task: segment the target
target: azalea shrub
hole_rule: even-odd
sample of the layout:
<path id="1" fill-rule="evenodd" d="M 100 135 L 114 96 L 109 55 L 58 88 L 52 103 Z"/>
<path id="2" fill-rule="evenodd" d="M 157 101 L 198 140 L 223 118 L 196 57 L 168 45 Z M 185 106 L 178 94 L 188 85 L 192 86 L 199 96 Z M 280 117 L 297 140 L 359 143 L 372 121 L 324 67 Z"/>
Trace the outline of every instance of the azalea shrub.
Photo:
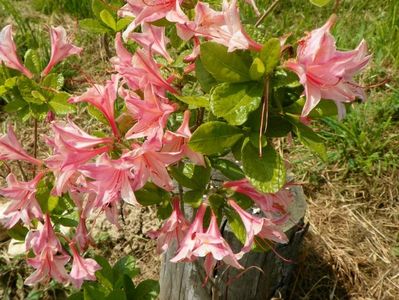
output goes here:
<path id="1" fill-rule="evenodd" d="M 11 124 L 0 138 L 0 158 L 3 168 L 9 172 L 6 185 L 0 189 L 0 194 L 10 202 L 0 219 L 10 233 L 20 233 L 25 241 L 27 261 L 34 271 L 25 281 L 26 285 L 42 284 L 52 279 L 64 284 L 70 283 L 78 289 L 85 286 L 85 294 L 95 291 L 132 299 L 135 289 L 129 272 L 118 280 L 112 279 L 112 267 L 101 258 L 93 259 L 85 255 L 94 242 L 91 234 L 93 223 L 88 222 L 102 214 L 116 227 L 120 228 L 119 214 L 121 205 L 156 207 L 158 216 L 163 222 L 162 228 L 145 233 L 157 240 L 157 252 L 175 251 L 171 262 L 193 262 L 201 257 L 208 281 L 212 280 L 217 264 L 226 264 L 238 269 L 244 269 L 239 260 L 253 249 L 268 251 L 277 243 L 289 243 L 288 238 L 282 228 L 290 218 L 289 208 L 295 200 L 290 188 L 298 183 L 287 180 L 287 165 L 282 148 L 283 142 L 297 139 L 323 160 L 328 159 L 323 140 L 312 128 L 313 121 L 325 116 L 344 117 L 346 109 L 353 101 L 366 99 L 364 89 L 353 78 L 371 60 L 364 40 L 355 50 L 338 51 L 331 31 L 337 18 L 333 14 L 322 27 L 312 30 L 296 43 L 290 44 L 290 36 L 259 36 L 256 25 L 244 26 L 240 20 L 239 7 L 236 0 L 225 0 L 218 7 L 199 1 L 128 1 L 115 12 L 114 6 L 104 6 L 99 15 L 115 37 L 115 56 L 110 59 L 113 70 L 105 82 L 91 83 L 85 91 L 74 96 L 63 91 L 62 61 L 80 54 L 83 49 L 73 44 L 62 27 L 50 27 L 51 53 L 47 66 L 36 50 L 29 49 L 25 54 L 23 63 L 18 56 L 10 24 L 0 32 L 0 96 L 7 102 L 3 109 L 18 122 L 33 122 L 34 148 L 30 151 L 23 148 Z M 78 105 L 97 120 L 99 131 L 80 127 L 76 112 Z M 226 222 L 243 245 L 236 254 L 222 235 Z M 252 0 L 242 4 L 253 8 L 260 21 L 264 18 Z M 38 126 L 49 127 L 49 133 L 42 136 L 38 134 Z M 37 150 L 38 140 L 46 144 L 46 149 Z M 101 288 L 91 282 L 98 278 Z M 192 216 L 184 212 L 192 206 Z M 252 208 L 256 208 L 262 213 L 254 215 Z M 107 284 L 108 274 L 114 283 Z"/>

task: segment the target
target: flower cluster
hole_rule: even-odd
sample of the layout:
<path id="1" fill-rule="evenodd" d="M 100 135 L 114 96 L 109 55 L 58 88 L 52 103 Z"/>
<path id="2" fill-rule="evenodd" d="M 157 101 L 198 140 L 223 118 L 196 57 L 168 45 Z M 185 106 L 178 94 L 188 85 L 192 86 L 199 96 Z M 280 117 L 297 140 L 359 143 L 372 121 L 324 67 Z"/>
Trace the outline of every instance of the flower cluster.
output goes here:
<path id="1" fill-rule="evenodd" d="M 131 205 L 140 205 L 135 193 L 149 182 L 174 195 L 171 202 L 172 212 L 159 230 L 148 232 L 149 236 L 158 240 L 158 252 L 165 252 L 174 243 L 176 247 L 176 253 L 171 262 L 191 262 L 202 256 L 207 275 L 211 276 L 216 263 L 220 261 L 239 269 L 244 268 L 238 260 L 254 246 L 255 237 L 279 243 L 287 243 L 288 239 L 281 227 L 289 217 L 288 209 L 293 200 L 288 184 L 273 193 L 260 192 L 247 178 L 225 182 L 221 187 L 226 196 L 226 209 L 240 220 L 246 233 L 242 249 L 236 254 L 223 237 L 218 225 L 221 220 L 206 197 L 197 207 L 193 221 L 189 221 L 181 210 L 182 203 L 170 174 L 170 167 L 188 160 L 198 166 L 209 167 L 209 162 L 203 154 L 193 151 L 189 144 L 192 133 L 190 126 L 190 110 L 183 111 L 178 129 L 172 131 L 168 125 L 170 117 L 182 111 L 171 95 L 179 96 L 180 92 L 176 84 L 178 76 L 159 63 L 161 55 L 170 64 L 173 59 L 167 48 L 169 40 L 164 29 L 151 23 L 163 19 L 175 24 L 178 36 L 185 41 L 192 41 L 192 53 L 184 59 L 190 64 L 186 71 L 194 71 L 202 40 L 212 41 L 226 47 L 228 52 L 247 49 L 256 53 L 263 48 L 246 33 L 240 19 L 236 0 L 224 0 L 221 11 L 214 10 L 207 3 L 197 2 L 193 21 L 183 12 L 181 0 L 153 0 L 150 5 L 145 1 L 128 0 L 119 12 L 120 16 L 135 17 L 133 21 L 122 34 L 118 33 L 115 40 L 116 56 L 110 59 L 115 71 L 104 84 L 94 84 L 82 94 L 68 99 L 69 103 L 86 103 L 100 111 L 109 126 L 109 135 L 94 136 L 83 130 L 71 119 L 51 121 L 51 135 L 44 138 L 52 154 L 46 158 L 39 159 L 28 154 L 18 142 L 12 127 L 0 139 L 0 161 L 22 161 L 34 165 L 38 173 L 32 180 L 20 182 L 12 172 L 7 176 L 7 187 L 0 189 L 0 194 L 11 201 L 2 218 L 3 224 L 9 229 L 19 222 L 31 228 L 26 238 L 26 249 L 35 255 L 27 261 L 36 270 L 24 283 L 33 284 L 52 278 L 63 283 L 71 283 L 79 289 L 84 280 L 95 280 L 95 272 L 101 267 L 93 260 L 82 256 L 92 242 L 87 220 L 93 215 L 103 212 L 111 223 L 118 226 L 118 207 L 123 201 Z M 297 60 L 286 60 L 285 67 L 296 72 L 305 88 L 306 104 L 301 115 L 306 117 L 322 98 L 332 99 L 338 103 L 352 101 L 357 97 L 363 98 L 363 91 L 352 80 L 353 75 L 369 61 L 363 41 L 355 51 L 341 52 L 336 50 L 334 40 L 329 31 L 334 19 L 330 19 L 322 28 L 313 31 L 299 43 Z M 55 179 L 51 195 L 60 197 L 67 194 L 72 200 L 78 213 L 78 225 L 72 238 L 55 233 L 50 212 L 43 211 L 36 196 L 39 183 L 45 176 Z M 51 58 L 41 75 L 46 76 L 57 63 L 69 56 L 80 53 L 82 49 L 69 43 L 62 27 L 51 28 Z M 17 57 L 10 26 L 6 26 L 0 33 L 0 60 L 8 67 L 19 71 L 29 78 L 33 76 Z M 254 216 L 244 209 L 231 196 L 235 192 L 249 197 L 262 212 L 262 216 Z M 123 42 L 132 41 L 140 45 L 133 54 L 129 51 Z M 117 102 L 123 103 L 124 110 L 117 116 L 115 109 Z M 69 274 L 65 267 L 72 255 L 72 268 Z M 33 218 L 40 221 L 37 227 L 32 222 Z M 210 214 L 210 222 L 205 217 L 207 210 Z M 257 11 L 253 1 L 247 1 Z"/>

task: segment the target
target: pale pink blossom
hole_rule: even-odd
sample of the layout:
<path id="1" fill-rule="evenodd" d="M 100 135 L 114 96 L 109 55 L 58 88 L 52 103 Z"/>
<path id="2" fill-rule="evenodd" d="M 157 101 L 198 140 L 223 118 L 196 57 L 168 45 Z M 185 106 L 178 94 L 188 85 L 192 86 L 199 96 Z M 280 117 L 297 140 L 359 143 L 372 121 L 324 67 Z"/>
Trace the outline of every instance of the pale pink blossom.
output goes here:
<path id="1" fill-rule="evenodd" d="M 351 102 L 358 98 L 365 99 L 365 94 L 363 89 L 353 81 L 353 76 L 360 71 L 365 68 L 371 57 L 367 52 L 367 46 L 363 39 L 356 49 L 351 51 L 337 51 L 334 38 L 329 31 L 335 22 L 336 17 L 334 14 L 323 27 L 314 30 L 299 42 L 296 60 L 289 60 L 283 65 L 294 72 L 299 76 L 301 84 L 305 87 L 306 102 L 302 112 L 302 117 L 306 117 L 314 107 L 315 108 L 322 98 L 335 101 L 338 107 L 340 117 L 343 117 L 345 110 L 343 103 Z"/>
<path id="2" fill-rule="evenodd" d="M 176 105 L 161 101 L 157 95 L 154 92 L 152 87 L 149 84 L 144 91 L 144 101 L 138 97 L 126 97 L 125 100 L 127 110 L 137 122 L 134 125 L 125 135 L 126 139 L 133 139 L 155 135 L 158 137 L 162 137 L 164 127 L 166 126 L 168 118 L 176 109 Z"/>
<path id="3" fill-rule="evenodd" d="M 168 191 L 172 191 L 174 187 L 173 182 L 167 170 L 167 166 L 180 160 L 180 152 L 166 152 L 158 151 L 158 144 L 147 140 L 143 145 L 136 144 L 132 145 L 133 150 L 126 154 L 126 159 L 130 160 L 134 164 L 135 176 L 135 182 L 136 189 L 140 189 L 150 178 L 154 184 Z"/>
<path id="4" fill-rule="evenodd" d="M 197 211 L 196 215 L 194 219 L 186 233 L 185 236 L 181 242 L 176 255 L 169 261 L 174 262 L 189 262 L 194 260 L 197 258 L 193 254 L 193 252 L 198 245 L 200 241 L 197 239 L 197 235 L 204 232 L 203 223 L 203 219 L 207 208 L 206 204 L 202 203 L 199 207 Z"/>
<path id="5" fill-rule="evenodd" d="M 172 62 L 173 60 L 167 50 L 165 46 L 169 43 L 169 39 L 165 35 L 165 27 L 159 27 L 144 23 L 142 26 L 142 32 L 133 32 L 129 34 L 128 38 L 135 41 L 145 49 L 149 51 L 152 51 L 163 56 L 168 62 Z"/>
<path id="6" fill-rule="evenodd" d="M 67 40 L 67 34 L 65 30 L 62 26 L 56 27 L 50 27 L 51 49 L 51 53 L 50 60 L 48 64 L 42 72 L 42 76 L 46 75 L 51 71 L 54 66 L 63 60 L 72 55 L 76 55 L 80 53 L 83 49 L 72 44 Z"/>
<path id="7" fill-rule="evenodd" d="M 188 146 L 189 139 L 191 138 L 191 132 L 189 126 L 190 115 L 190 111 L 186 110 L 183 117 L 183 121 L 180 127 L 175 131 L 177 132 L 166 131 L 163 137 L 163 146 L 162 151 L 167 152 L 180 152 L 182 157 L 187 157 L 194 163 L 198 165 L 205 166 L 204 158 L 202 154 L 195 152 Z"/>
<path id="8" fill-rule="evenodd" d="M 227 47 L 229 52 L 239 49 L 245 50 L 248 49 L 259 51 L 263 46 L 251 39 L 244 29 L 240 19 L 237 0 L 227 1 L 229 0 L 224 0 L 223 3 L 221 12 L 213 10 L 208 3 L 198 2 L 195 9 L 195 20 L 177 24 L 178 32 L 179 35 L 182 39 L 187 40 L 193 36 L 204 37 L 207 39 L 223 45 Z"/>
<path id="9" fill-rule="evenodd" d="M 145 23 L 149 23 L 165 18 L 171 22 L 182 22 L 188 19 L 181 9 L 180 4 L 183 0 L 148 0 L 150 1 L 142 0 L 128 0 L 126 5 L 122 7 L 119 11 L 119 15 L 122 16 L 135 17 L 134 21 L 127 27 L 123 34 L 124 39 L 126 40 L 131 32 L 139 25 Z"/>
<path id="10" fill-rule="evenodd" d="M 271 219 L 265 218 L 260 218 L 252 215 L 244 210 L 236 203 L 232 200 L 227 201 L 234 209 L 238 214 L 241 219 L 246 231 L 246 239 L 240 253 L 236 254 L 237 258 L 241 258 L 243 255 L 251 250 L 254 241 L 254 237 L 256 236 L 276 242 L 281 243 L 286 243 L 289 241 L 287 237 L 280 227 L 274 223 Z"/>
<path id="11" fill-rule="evenodd" d="M 42 163 L 41 161 L 31 156 L 23 149 L 21 145 L 18 141 L 11 125 L 9 125 L 7 134 L 0 136 L 0 160 L 21 160 L 26 161 L 32 164 L 41 165 Z"/>
<path id="12" fill-rule="evenodd" d="M 79 221 L 74 238 L 73 239 L 79 247 L 81 251 L 86 251 L 89 245 L 94 245 L 94 242 L 87 229 L 86 223 L 86 219 L 81 216 L 79 219 Z"/>
<path id="13" fill-rule="evenodd" d="M 45 174 L 41 171 L 33 180 L 26 182 L 18 181 L 14 174 L 10 173 L 6 179 L 7 183 L 7 187 L 0 189 L 0 195 L 10 200 L 10 204 L 3 213 L 4 218 L 2 221 L 7 220 L 3 225 L 7 228 L 11 228 L 20 220 L 27 225 L 31 225 L 31 220 L 35 218 L 42 219 L 42 211 L 39 204 L 36 199 L 35 194 L 37 190 L 37 185 Z"/>
<path id="14" fill-rule="evenodd" d="M 80 170 L 85 176 L 93 179 L 94 180 L 91 184 L 93 187 L 94 191 L 97 195 L 95 207 L 102 207 L 113 203 L 117 203 L 121 199 L 132 205 L 138 205 L 134 192 L 136 188 L 135 184 L 134 163 L 130 161 L 122 156 L 120 159 L 112 160 L 105 154 L 97 158 L 96 163 L 86 165 L 81 167 Z"/>
<path id="15" fill-rule="evenodd" d="M 165 221 L 163 225 L 159 230 L 155 231 L 151 231 L 147 232 L 148 236 L 153 239 L 157 239 L 157 250 L 158 254 L 166 252 L 170 245 L 176 240 L 178 249 L 189 227 L 189 223 L 184 216 L 180 208 L 180 201 L 177 197 L 172 200 L 173 211 L 169 218 Z"/>
<path id="16" fill-rule="evenodd" d="M 78 252 L 72 243 L 70 243 L 70 248 L 72 252 L 73 257 L 72 268 L 70 274 L 70 279 L 75 288 L 80 289 L 84 280 L 95 281 L 96 279 L 95 272 L 101 269 L 101 266 L 94 260 L 90 258 L 83 258 Z"/>
<path id="17" fill-rule="evenodd" d="M 46 247 L 40 254 L 33 258 L 28 258 L 27 260 L 28 264 L 35 268 L 37 270 L 27 278 L 24 283 L 27 285 L 33 285 L 40 282 L 49 281 L 50 277 L 54 279 L 60 283 L 66 284 L 69 282 L 70 278 L 64 266 L 70 260 L 70 256 L 63 254 L 56 254 L 50 247 Z"/>
<path id="18" fill-rule="evenodd" d="M 198 245 L 192 253 L 194 256 L 201 257 L 205 257 L 204 265 L 207 276 L 211 276 L 213 270 L 215 266 L 217 261 L 224 261 L 228 265 L 232 266 L 238 269 L 243 269 L 243 268 L 238 261 L 230 246 L 222 236 L 220 232 L 215 214 L 211 211 L 211 220 L 208 228 L 205 233 L 197 233 L 196 238 L 198 241 Z"/>
<path id="19" fill-rule="evenodd" d="M 166 90 L 172 93 L 176 94 L 177 92 L 169 83 L 173 78 L 166 80 L 162 77 L 158 64 L 155 61 L 152 56 L 151 51 L 143 49 L 137 49 L 134 55 L 130 54 L 123 45 L 120 33 L 118 33 L 115 40 L 115 47 L 117 56 L 112 58 L 111 61 L 114 66 L 116 71 L 120 74 L 133 91 L 140 89 L 144 91 L 147 85 L 152 85 L 157 95 L 164 95 Z"/>
<path id="20" fill-rule="evenodd" d="M 0 63 L 4 63 L 8 67 L 19 71 L 29 78 L 33 76 L 31 72 L 23 65 L 18 57 L 17 52 L 16 46 L 13 40 L 12 31 L 12 26 L 7 24 L 0 32 Z"/>
<path id="21" fill-rule="evenodd" d="M 116 75 L 112 75 L 111 80 L 107 81 L 105 86 L 97 84 L 87 90 L 86 92 L 79 96 L 70 98 L 69 101 L 71 103 L 88 102 L 89 103 L 102 112 L 102 113 L 107 120 L 110 125 L 115 136 L 119 137 L 119 132 L 115 121 L 114 108 L 114 104 L 117 97 L 118 86 L 120 77 Z"/>
<path id="22" fill-rule="evenodd" d="M 44 218 L 44 223 L 42 227 L 38 230 L 33 231 L 29 231 L 26 237 L 25 242 L 26 249 L 27 251 L 31 249 L 33 250 L 34 254 L 38 255 L 44 251 L 46 247 L 50 249 L 54 252 L 63 252 L 63 250 L 60 242 L 57 238 L 51 223 L 50 217 L 47 213 Z"/>
<path id="23" fill-rule="evenodd" d="M 269 193 L 265 194 L 258 191 L 254 188 L 246 178 L 240 180 L 227 182 L 223 184 L 224 187 L 245 195 L 251 198 L 262 210 L 265 214 L 270 215 L 269 213 L 277 213 L 286 214 L 288 207 L 294 199 L 292 192 L 287 188 L 293 184 L 287 184 L 281 189 L 275 193 Z"/>

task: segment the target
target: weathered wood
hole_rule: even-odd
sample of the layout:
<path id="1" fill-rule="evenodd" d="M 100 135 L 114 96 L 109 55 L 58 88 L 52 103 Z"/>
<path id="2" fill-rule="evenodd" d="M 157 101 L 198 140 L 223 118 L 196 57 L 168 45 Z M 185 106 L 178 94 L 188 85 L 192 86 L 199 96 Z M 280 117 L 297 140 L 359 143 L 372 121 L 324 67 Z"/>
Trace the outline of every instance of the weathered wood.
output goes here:
<path id="1" fill-rule="evenodd" d="M 277 245 L 274 251 L 247 253 L 239 262 L 246 268 L 245 272 L 224 266 L 217 268 L 214 285 L 210 281 L 203 287 L 204 277 L 204 272 L 202 268 L 202 260 L 195 263 L 172 263 L 168 261 L 175 255 L 175 247 L 171 247 L 164 256 L 161 269 L 160 280 L 161 291 L 159 300 L 245 300 L 270 299 L 274 297 L 285 298 L 294 282 L 292 278 L 302 241 L 308 227 L 304 224 L 303 220 L 306 210 L 306 201 L 301 187 L 297 186 L 291 189 L 295 196 L 295 200 L 289 210 L 291 214 L 290 221 L 283 227 L 291 242 L 285 245 Z M 223 234 L 235 253 L 238 252 L 242 245 L 227 227 Z"/>

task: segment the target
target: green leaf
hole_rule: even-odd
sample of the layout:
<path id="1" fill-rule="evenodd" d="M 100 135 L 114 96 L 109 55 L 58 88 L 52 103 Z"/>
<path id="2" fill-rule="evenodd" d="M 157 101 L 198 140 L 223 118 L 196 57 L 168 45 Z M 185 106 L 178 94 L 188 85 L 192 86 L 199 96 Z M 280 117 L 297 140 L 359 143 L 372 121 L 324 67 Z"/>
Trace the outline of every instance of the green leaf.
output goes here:
<path id="1" fill-rule="evenodd" d="M 267 137 L 285 137 L 292 130 L 292 126 L 290 122 L 280 116 L 269 116 L 266 134 Z"/>
<path id="2" fill-rule="evenodd" d="M 19 241 L 24 241 L 26 236 L 28 232 L 28 229 L 20 224 L 21 223 L 18 223 L 11 228 L 7 230 L 7 234 L 12 238 Z"/>
<path id="3" fill-rule="evenodd" d="M 24 64 L 32 73 L 36 74 L 40 74 L 41 70 L 42 72 L 41 60 L 40 62 L 40 57 L 36 50 L 30 49 L 28 49 L 25 53 L 24 60 Z"/>
<path id="4" fill-rule="evenodd" d="M 259 149 L 255 147 L 248 141 L 246 141 L 243 146 L 242 151 L 242 160 L 244 172 L 246 176 L 255 188 L 264 193 L 274 193 L 281 189 L 285 183 L 286 179 L 286 172 L 283 159 L 280 156 L 271 145 L 264 147 L 262 153 L 262 157 L 259 157 Z"/>
<path id="5" fill-rule="evenodd" d="M 211 170 L 209 167 L 204 167 L 192 164 L 187 163 L 187 164 L 177 166 L 177 167 L 170 167 L 170 173 L 176 180 L 180 184 L 185 187 L 196 190 L 203 190 L 209 182 Z"/>
<path id="6" fill-rule="evenodd" d="M 108 1 L 100 0 L 92 0 L 92 10 L 94 14 L 97 18 L 101 19 L 101 17 L 100 15 L 103 10 L 107 10 L 110 12 L 112 12 L 112 8 L 113 9 L 111 5 L 106 2 Z M 115 14 L 114 14 L 115 16 L 117 15 Z"/>
<path id="7" fill-rule="evenodd" d="M 323 139 L 317 134 L 309 127 L 303 124 L 298 120 L 292 117 L 287 116 L 286 118 L 293 124 L 295 133 L 302 144 L 307 147 L 324 161 L 327 161 L 327 153 L 325 145 Z"/>
<path id="8" fill-rule="evenodd" d="M 97 108 L 90 104 L 87 106 L 87 110 L 89 114 L 90 115 L 100 122 L 106 125 L 108 125 L 109 124 L 107 120 L 101 111 L 97 109 Z"/>
<path id="9" fill-rule="evenodd" d="M 96 285 L 92 283 L 88 283 L 90 284 L 85 284 L 83 289 L 84 299 L 85 300 L 91 300 L 106 299 L 105 296 L 100 289 L 98 289 L 97 285 Z"/>
<path id="10" fill-rule="evenodd" d="M 263 61 L 265 69 L 265 73 L 266 75 L 270 74 L 273 70 L 278 64 L 280 59 L 281 48 L 279 39 L 277 38 L 272 38 L 267 41 L 266 42 L 262 48 L 260 54 L 260 59 Z"/>
<path id="11" fill-rule="evenodd" d="M 206 42 L 201 44 L 200 49 L 200 53 L 201 61 L 206 70 L 217 80 L 221 82 L 241 82 L 250 81 L 249 71 L 251 63 L 249 60 L 237 51 L 233 52 L 228 52 L 226 47 L 216 43 L 212 42 Z"/>
<path id="12" fill-rule="evenodd" d="M 58 91 L 59 90 L 63 87 L 64 83 L 64 78 L 62 74 L 51 73 L 45 77 L 42 82 L 41 85 Z"/>
<path id="13" fill-rule="evenodd" d="M 122 31 L 131 23 L 132 23 L 133 19 L 128 17 L 124 17 L 126 18 L 120 18 L 122 19 L 118 20 L 116 26 L 116 30 L 117 32 Z"/>
<path id="14" fill-rule="evenodd" d="M 242 179 L 246 176 L 245 175 L 239 166 L 230 160 L 222 159 L 216 158 L 218 159 L 212 159 L 211 161 L 212 167 L 220 171 L 223 175 L 232 180 L 238 180 Z"/>
<path id="15" fill-rule="evenodd" d="M 9 78 L 5 80 L 4 85 L 7 89 L 11 89 L 16 86 L 17 82 L 18 76 L 14 76 L 14 77 Z"/>
<path id="16" fill-rule="evenodd" d="M 93 33 L 100 34 L 102 34 L 110 32 L 110 31 L 106 26 L 102 25 L 99 20 L 95 19 L 87 18 L 88 19 L 79 20 L 79 26 L 83 29 Z"/>
<path id="17" fill-rule="evenodd" d="M 140 272 L 139 268 L 136 267 L 136 261 L 133 256 L 128 255 L 123 257 L 117 261 L 113 268 L 113 273 L 116 277 L 121 275 L 124 274 L 130 277 L 131 278 L 133 278 L 139 274 Z"/>
<path id="18" fill-rule="evenodd" d="M 226 216 L 228 220 L 231 229 L 234 234 L 239 241 L 243 244 L 245 243 L 246 237 L 246 230 L 242 221 L 238 214 L 235 211 L 231 210 L 226 210 Z"/>
<path id="19" fill-rule="evenodd" d="M 44 102 L 40 97 L 34 97 L 35 93 L 32 94 L 32 91 L 42 94 L 38 91 L 40 91 L 40 87 L 33 81 L 26 77 L 22 76 L 20 76 L 17 81 L 17 85 L 23 99 L 27 102 L 39 104 L 41 104 L 46 101 L 45 100 L 44 98 Z"/>
<path id="20" fill-rule="evenodd" d="M 238 128 L 227 124 L 223 122 L 213 121 L 202 124 L 193 134 L 190 140 L 189 144 L 190 148 L 197 152 L 205 154 L 212 154 L 216 153 L 221 152 L 225 149 L 230 147 L 234 145 L 243 135 L 242 131 Z"/>
<path id="21" fill-rule="evenodd" d="M 95 274 L 98 281 L 103 287 L 109 291 L 113 290 L 113 285 L 116 280 L 114 277 L 114 274 L 112 268 L 106 259 L 100 256 L 96 256 L 95 259 L 97 262 L 101 267 L 101 269 L 97 271 L 96 272 Z"/>
<path id="22" fill-rule="evenodd" d="M 247 121 L 248 115 L 251 112 L 256 110 L 260 104 L 263 92 L 263 85 L 256 82 L 249 82 L 247 83 L 224 83 L 217 86 L 213 91 L 210 98 L 210 106 L 213 113 L 218 117 L 222 117 L 232 125 L 241 125 Z"/>
<path id="23" fill-rule="evenodd" d="M 133 299 L 148 300 L 156 300 L 159 294 L 160 290 L 159 284 L 158 281 L 157 281 L 149 279 L 145 280 L 138 284 L 135 290 L 135 298 Z"/>
<path id="24" fill-rule="evenodd" d="M 326 5 L 332 1 L 330 0 L 310 0 L 311 3 L 319 7 L 322 7 Z"/>
<path id="25" fill-rule="evenodd" d="M 71 295 L 66 299 L 70 300 L 84 300 L 84 293 L 81 291 L 78 292 Z"/>
<path id="26" fill-rule="evenodd" d="M 158 204 L 169 201 L 170 199 L 170 193 L 160 188 L 154 184 L 148 181 L 142 189 L 135 191 L 135 195 L 137 200 L 140 204 L 144 206 L 148 206 Z"/>
<path id="27" fill-rule="evenodd" d="M 22 99 L 21 98 L 17 98 L 6 104 L 3 108 L 4 111 L 8 113 L 12 113 L 17 112 L 26 107 L 27 107 L 28 103 Z"/>
<path id="28" fill-rule="evenodd" d="M 168 203 L 164 203 L 158 207 L 157 212 L 157 217 L 162 220 L 164 220 L 168 218 L 171 215 L 172 211 L 173 210 L 171 205 L 170 202 L 166 202 Z"/>
<path id="29" fill-rule="evenodd" d="M 49 177 L 45 176 L 38 183 L 35 196 L 38 201 L 41 208 L 44 213 L 49 212 L 51 212 L 57 205 L 58 201 L 58 197 L 51 196 L 50 193 L 53 186 L 52 182 L 50 181 Z"/>
<path id="30" fill-rule="evenodd" d="M 109 27 L 115 31 L 117 30 L 117 25 L 115 20 L 113 16 L 108 10 L 105 9 L 100 12 L 100 17 L 103 22 Z"/>
<path id="31" fill-rule="evenodd" d="M 261 59 L 256 57 L 253 61 L 250 68 L 249 73 L 252 80 L 258 80 L 262 78 L 265 72 L 265 66 L 262 61 Z"/>
<path id="32" fill-rule="evenodd" d="M 46 98 L 38 91 L 34 90 L 32 91 L 31 92 L 32 96 L 36 99 L 37 99 L 37 102 L 32 101 L 32 102 L 37 103 L 44 103 L 46 102 Z"/>
<path id="33" fill-rule="evenodd" d="M 191 106 L 194 108 L 202 107 L 207 108 L 209 108 L 209 100 L 207 97 L 203 96 L 182 96 L 174 95 L 178 100 Z"/>
<path id="34" fill-rule="evenodd" d="M 203 91 L 208 92 L 212 89 L 212 87 L 216 85 L 217 83 L 216 79 L 206 70 L 200 58 L 197 58 L 195 64 L 196 68 L 195 69 L 195 73 L 199 83 Z"/>
<path id="35" fill-rule="evenodd" d="M 69 103 L 68 100 L 71 96 L 67 93 L 65 92 L 56 93 L 49 103 L 49 105 L 54 112 L 58 115 L 63 115 L 76 112 L 76 106 L 72 104 Z"/>
<path id="36" fill-rule="evenodd" d="M 198 208 L 202 202 L 203 198 L 204 191 L 202 190 L 191 190 L 193 191 L 188 191 L 184 193 L 183 197 L 183 201 L 191 206 L 195 208 Z"/>

